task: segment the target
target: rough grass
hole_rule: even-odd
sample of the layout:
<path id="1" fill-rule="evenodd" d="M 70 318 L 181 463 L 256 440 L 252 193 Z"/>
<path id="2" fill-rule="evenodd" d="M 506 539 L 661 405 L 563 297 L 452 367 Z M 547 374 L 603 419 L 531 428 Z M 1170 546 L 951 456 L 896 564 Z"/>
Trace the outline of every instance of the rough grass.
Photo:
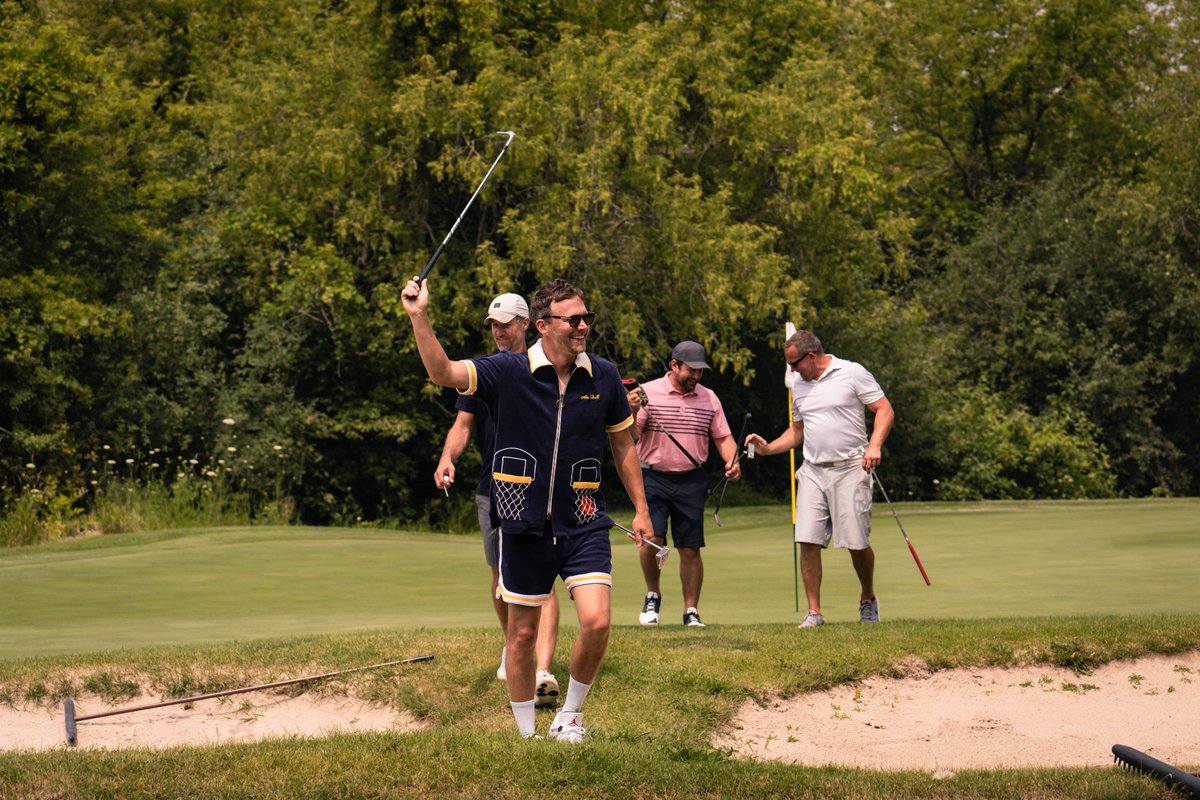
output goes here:
<path id="1" fill-rule="evenodd" d="M 959 772 L 951 777 L 843 769 L 817 769 L 742 761 L 708 743 L 741 703 L 817 689 L 874 674 L 975 665 L 1050 664 L 1088 669 L 1074 654 L 1087 653 L 1088 665 L 1149 653 L 1183 652 L 1200 640 L 1200 617 L 1172 616 L 901 622 L 868 627 L 842 623 L 802 635 L 791 625 L 729 626 L 701 631 L 617 627 L 604 669 L 587 705 L 588 744 L 572 748 L 551 741 L 529 742 L 516 738 L 503 684 L 494 679 L 497 634 L 489 629 L 404 631 L 100 653 L 0 662 L 0 696 L 39 704 L 56 713 L 63 696 L 109 686 L 114 702 L 127 702 L 125 684 L 136 677 L 158 699 L 340 669 L 430 652 L 435 661 L 335 678 L 310 690 L 338 693 L 352 686 L 358 694 L 409 709 L 431 726 L 425 733 L 340 736 L 318 741 L 291 741 L 157 751 L 0 753 L 0 797 L 181 797 L 230 798 L 423 797 L 514 798 L 569 793 L 574 797 L 924 797 L 1171 797 L 1161 784 L 1112 768 Z M 555 665 L 563 673 L 571 636 L 562 639 Z M 551 715 L 539 713 L 539 727 L 544 730 Z"/>

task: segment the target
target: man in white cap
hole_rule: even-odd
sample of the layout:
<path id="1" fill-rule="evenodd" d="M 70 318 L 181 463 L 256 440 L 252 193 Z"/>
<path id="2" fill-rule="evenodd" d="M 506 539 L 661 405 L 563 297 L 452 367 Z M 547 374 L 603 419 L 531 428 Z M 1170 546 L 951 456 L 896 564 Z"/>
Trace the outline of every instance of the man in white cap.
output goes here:
<path id="1" fill-rule="evenodd" d="M 491 590 L 494 607 L 503 631 L 508 631 L 508 604 L 501 599 L 497 591 L 499 579 L 497 525 L 493 523 L 491 501 L 492 463 L 495 437 L 494 424 L 487 406 L 472 396 L 459 394 L 456 403 L 457 416 L 447 435 L 440 460 L 435 471 L 435 483 L 439 489 L 448 488 L 456 479 L 455 463 L 465 450 L 473 427 L 478 426 L 477 442 L 482 458 L 483 470 L 475 490 L 478 519 L 483 538 L 485 557 L 492 573 Z M 505 293 L 492 299 L 486 319 L 498 350 L 522 353 L 526 351 L 526 334 L 529 321 L 529 308 L 524 298 L 514 293 Z M 558 632 L 559 608 L 556 593 L 551 592 L 548 602 L 541 608 L 535 652 L 537 673 L 536 706 L 555 706 L 560 689 L 550 667 Z M 503 681 L 507 675 L 503 652 L 497 677 Z"/>
<path id="2" fill-rule="evenodd" d="M 704 627 L 697 609 L 703 580 L 704 506 L 708 491 L 708 478 L 702 467 L 708 458 L 710 436 L 726 465 L 726 475 L 731 481 L 740 479 L 740 466 L 736 461 L 737 446 L 716 393 L 699 384 L 709 366 L 703 345 L 693 341 L 682 341 L 673 349 L 668 372 L 661 378 L 649 382 L 629 393 L 629 403 L 636 415 L 634 434 L 656 543 L 665 546 L 669 521 L 674 545 L 679 554 L 683 601 L 683 624 L 690 627 Z M 658 625 L 662 600 L 659 571 L 651 548 L 641 548 L 641 564 L 647 591 L 638 621 L 643 625 Z"/>

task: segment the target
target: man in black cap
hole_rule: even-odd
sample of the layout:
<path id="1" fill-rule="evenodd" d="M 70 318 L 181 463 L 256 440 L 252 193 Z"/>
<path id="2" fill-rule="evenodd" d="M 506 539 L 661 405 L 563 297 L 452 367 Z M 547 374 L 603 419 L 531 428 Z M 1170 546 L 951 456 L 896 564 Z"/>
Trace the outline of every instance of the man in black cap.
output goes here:
<path id="1" fill-rule="evenodd" d="M 637 417 L 634 432 L 656 544 L 665 545 L 669 521 L 675 548 L 678 552 L 684 603 L 683 624 L 696 628 L 704 625 L 697 610 L 703 578 L 703 565 L 700 550 L 704 545 L 704 507 L 709 481 L 702 467 L 708 457 L 710 436 L 726 465 L 726 474 L 730 480 L 740 479 L 740 467 L 736 460 L 736 445 L 718 397 L 699 383 L 709 366 L 703 345 L 693 341 L 682 341 L 674 348 L 666 375 L 630 392 L 629 402 Z M 651 548 L 641 548 L 640 557 L 647 590 L 639 620 L 642 625 L 658 625 L 661 607 L 660 574 Z"/>

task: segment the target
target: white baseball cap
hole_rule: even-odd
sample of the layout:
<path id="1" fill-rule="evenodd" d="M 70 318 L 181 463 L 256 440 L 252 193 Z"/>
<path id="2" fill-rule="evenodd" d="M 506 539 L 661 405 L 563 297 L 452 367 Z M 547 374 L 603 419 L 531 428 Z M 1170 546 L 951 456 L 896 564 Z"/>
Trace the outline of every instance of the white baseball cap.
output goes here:
<path id="1" fill-rule="evenodd" d="M 490 305 L 488 314 L 485 318 L 485 322 L 495 321 L 504 325 L 517 317 L 528 319 L 529 315 L 529 308 L 524 298 L 514 293 L 505 293 L 494 298 Z"/>

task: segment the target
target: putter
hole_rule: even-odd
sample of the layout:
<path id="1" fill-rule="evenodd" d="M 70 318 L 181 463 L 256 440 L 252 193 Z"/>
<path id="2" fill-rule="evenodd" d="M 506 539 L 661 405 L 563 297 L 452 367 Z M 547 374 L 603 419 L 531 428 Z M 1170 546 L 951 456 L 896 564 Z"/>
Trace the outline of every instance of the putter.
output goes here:
<path id="1" fill-rule="evenodd" d="M 927 586 L 932 584 L 908 536 L 882 484 L 874 470 L 870 470 L 872 478 L 879 487 L 888 506 L 900 529 L 910 552 Z"/>
<path id="2" fill-rule="evenodd" d="M 743 421 L 742 427 L 735 444 L 738 449 L 735 456 L 734 465 L 739 462 L 743 454 L 741 448 L 741 444 L 744 440 L 748 423 L 751 418 L 751 413 L 746 411 Z M 720 483 L 721 491 L 714 512 L 714 519 L 718 527 L 723 527 L 719 516 L 719 510 L 723 500 L 724 494 L 729 482 L 727 476 L 723 476 Z M 749 457 L 753 457 L 752 449 L 749 453 Z"/>
<path id="3" fill-rule="evenodd" d="M 85 715 L 76 716 L 74 703 L 72 697 L 67 697 L 64 702 L 67 743 L 71 748 L 77 745 L 77 722 L 124 714 L 238 694 L 286 686 L 309 681 L 314 681 L 336 676 L 397 665 L 431 661 L 435 657 L 431 654 L 419 656 L 320 674 L 198 695 L 155 703 Z"/>
<path id="4" fill-rule="evenodd" d="M 661 546 L 647 538 L 643 538 L 642 542 L 652 546 L 658 550 L 655 559 L 657 565 L 660 570 L 664 567 L 670 551 L 670 547 Z M 616 526 L 626 532 L 629 538 L 636 540 L 636 534 L 630 529 L 618 523 L 613 522 Z"/>
<path id="5" fill-rule="evenodd" d="M 507 140 L 500 152 L 466 204 L 459 216 L 416 280 L 418 286 L 424 281 L 441 255 L 446 245 L 455 232 L 471 205 L 507 150 L 516 134 L 512 131 L 498 131 L 496 135 L 506 136 Z"/>

